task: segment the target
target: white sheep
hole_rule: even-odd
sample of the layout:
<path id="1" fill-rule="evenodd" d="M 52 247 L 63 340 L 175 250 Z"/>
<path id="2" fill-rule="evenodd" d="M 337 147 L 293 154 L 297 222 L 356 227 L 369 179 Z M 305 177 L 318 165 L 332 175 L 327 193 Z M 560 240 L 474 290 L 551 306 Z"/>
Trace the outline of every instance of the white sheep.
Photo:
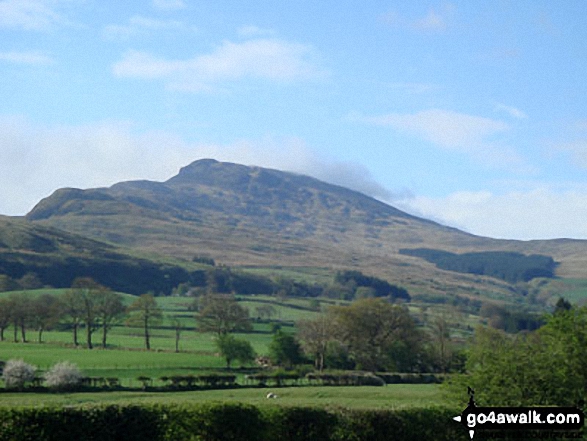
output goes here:
<path id="1" fill-rule="evenodd" d="M 267 399 L 271 399 L 271 398 L 275 399 L 279 397 L 275 394 L 271 392 L 269 392 L 266 397 Z"/>

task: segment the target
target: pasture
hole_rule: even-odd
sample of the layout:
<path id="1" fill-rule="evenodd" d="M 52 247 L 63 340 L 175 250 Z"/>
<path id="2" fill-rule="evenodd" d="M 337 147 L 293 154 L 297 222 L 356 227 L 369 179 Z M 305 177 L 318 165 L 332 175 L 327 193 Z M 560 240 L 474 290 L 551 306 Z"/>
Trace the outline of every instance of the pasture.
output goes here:
<path id="1" fill-rule="evenodd" d="M 131 326 L 123 320 L 114 324 L 108 333 L 107 348 L 101 348 L 101 330 L 97 329 L 93 335 L 94 349 L 86 349 L 84 328 L 79 331 L 79 347 L 73 345 L 72 332 L 64 322 L 43 333 L 43 342 L 39 343 L 34 329 L 27 330 L 27 343 L 14 342 L 11 326 L 5 330 L 5 341 L 0 342 L 0 360 L 21 359 L 37 367 L 37 377 L 57 363 L 64 361 L 75 363 L 85 376 L 97 378 L 116 378 L 122 389 L 74 393 L 0 392 L 0 406 L 70 405 L 96 403 L 116 404 L 145 403 L 235 402 L 267 406 L 297 406 L 342 407 L 364 409 L 383 409 L 442 405 L 444 401 L 442 389 L 436 385 L 412 384 L 396 384 L 383 387 L 351 386 L 311 386 L 303 379 L 297 387 L 277 387 L 243 386 L 245 375 L 254 371 L 256 367 L 235 368 L 229 371 L 225 368 L 225 361 L 217 352 L 214 333 L 197 332 L 198 324 L 192 307 L 193 299 L 184 297 L 157 297 L 157 302 L 165 316 L 151 329 L 151 351 L 145 351 L 143 331 L 140 327 Z M 285 332 L 294 332 L 297 320 L 317 317 L 320 309 L 328 305 L 346 303 L 329 299 L 280 298 L 260 296 L 239 296 L 238 301 L 248 309 L 254 321 L 252 333 L 235 333 L 236 337 L 249 340 L 257 354 L 266 355 L 272 338 L 272 325 L 280 324 Z M 231 389 L 175 391 L 140 391 L 141 383 L 138 378 L 144 376 L 152 379 L 151 386 L 158 387 L 168 385 L 161 377 L 204 375 L 212 373 L 237 375 L 237 382 L 241 385 Z M 175 352 L 176 332 L 173 326 L 173 319 L 181 319 L 179 351 Z M 259 307 L 272 307 L 271 316 L 258 321 Z M 276 392 L 280 398 L 268 401 L 266 396 L 269 391 Z M 134 301 L 134 296 L 124 295 L 124 300 L 127 305 Z M 50 294 L 59 295 L 66 290 L 49 290 Z M 48 291 L 38 290 L 29 293 L 35 295 Z"/>
<path id="2" fill-rule="evenodd" d="M 47 393 L 43 394 L 33 393 L 0 393 L 0 407 L 5 406 L 37 406 L 98 404 L 177 404 L 210 402 L 225 403 L 243 403 L 258 406 L 290 406 L 361 409 L 391 409 L 439 406 L 446 404 L 443 391 L 440 385 L 404 384 L 396 384 L 383 387 L 356 386 L 348 387 L 327 386 L 268 388 L 246 388 L 176 392 L 159 392 L 121 391 L 86 393 L 71 393 L 65 394 Z M 268 392 L 274 392 L 279 398 L 266 399 Z"/>

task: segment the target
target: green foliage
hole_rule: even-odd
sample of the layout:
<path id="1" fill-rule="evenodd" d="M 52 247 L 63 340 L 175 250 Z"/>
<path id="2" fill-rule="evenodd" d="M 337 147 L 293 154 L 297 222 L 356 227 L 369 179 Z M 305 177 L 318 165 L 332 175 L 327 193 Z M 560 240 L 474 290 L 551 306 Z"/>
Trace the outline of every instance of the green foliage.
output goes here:
<path id="1" fill-rule="evenodd" d="M 222 334 L 216 340 L 216 344 L 221 354 L 225 359 L 227 364 L 227 368 L 230 368 L 232 361 L 240 361 L 241 365 L 250 364 L 255 360 L 255 353 L 252 346 L 247 340 L 239 339 L 229 334 Z"/>
<path id="2" fill-rule="evenodd" d="M 542 315 L 521 310 L 511 311 L 504 307 L 489 303 L 484 303 L 479 311 L 480 316 L 488 319 L 488 323 L 494 328 L 503 330 L 509 333 L 514 333 L 525 330 L 530 331 L 536 330 L 544 324 Z"/>
<path id="3" fill-rule="evenodd" d="M 0 412 L 0 441 L 18 440 L 27 441 L 53 441 L 69 439 L 89 439 L 97 441 L 116 439 L 150 441 L 192 440 L 207 441 L 317 441 L 354 441 L 363 440 L 386 441 L 395 438 L 408 441 L 465 441 L 469 436 L 461 425 L 451 419 L 463 409 L 430 408 L 371 411 L 349 410 L 328 410 L 305 407 L 255 407 L 250 405 L 225 403 L 198 405 L 113 405 L 107 406 L 15 408 Z"/>
<path id="4" fill-rule="evenodd" d="M 302 350 L 300 345 L 294 336 L 279 330 L 273 335 L 272 341 L 269 346 L 269 356 L 273 364 L 290 368 L 295 365 L 300 364 L 303 360 Z"/>
<path id="5" fill-rule="evenodd" d="M 346 345 L 358 368 L 371 371 L 386 370 L 409 371 L 417 368 L 417 363 L 423 349 L 422 344 L 423 337 L 405 306 L 394 305 L 380 298 L 360 299 L 349 306 L 330 307 L 331 320 L 335 323 L 337 338 Z"/>
<path id="6" fill-rule="evenodd" d="M 512 336 L 497 330 L 479 327 L 475 333 L 475 340 L 469 352 L 467 363 L 468 375 L 457 377 L 452 381 L 451 389 L 453 393 L 460 393 L 461 398 L 466 398 L 466 387 L 470 386 L 477 391 L 475 396 L 479 405 L 501 405 L 524 406 L 545 405 L 572 406 L 587 398 L 587 308 L 573 309 L 550 316 L 546 324 L 537 331 Z"/>
<path id="7" fill-rule="evenodd" d="M 553 278 L 555 274 L 556 263 L 550 256 L 538 255 L 526 255 L 514 252 L 503 252 L 499 251 L 477 252 L 458 254 L 440 250 L 421 248 L 417 249 L 400 249 L 399 253 L 422 258 L 434 264 L 439 268 L 446 270 L 494 277 L 513 283 L 522 281 L 526 282 L 536 277 Z"/>
<path id="8" fill-rule="evenodd" d="M 215 266 L 217 264 L 216 263 L 214 259 L 206 256 L 194 256 L 192 259 L 193 262 L 200 263 L 211 266 Z"/>
<path id="9" fill-rule="evenodd" d="M 214 294 L 210 294 L 196 300 L 198 301 L 199 313 L 197 316 L 199 324 L 199 331 L 204 332 L 213 332 L 219 335 L 240 331 L 248 331 L 252 329 L 248 310 L 239 304 L 233 296 L 229 295 Z"/>
<path id="10" fill-rule="evenodd" d="M 353 293 L 353 297 L 361 298 L 374 297 L 389 297 L 394 300 L 399 299 L 410 301 L 410 296 L 407 290 L 404 288 L 389 284 L 387 281 L 374 277 L 365 275 L 359 271 L 353 270 L 346 270 L 337 273 L 334 280 L 335 284 L 349 288 Z M 364 289 L 360 290 L 358 288 L 370 288 L 371 295 L 367 294 Z"/>

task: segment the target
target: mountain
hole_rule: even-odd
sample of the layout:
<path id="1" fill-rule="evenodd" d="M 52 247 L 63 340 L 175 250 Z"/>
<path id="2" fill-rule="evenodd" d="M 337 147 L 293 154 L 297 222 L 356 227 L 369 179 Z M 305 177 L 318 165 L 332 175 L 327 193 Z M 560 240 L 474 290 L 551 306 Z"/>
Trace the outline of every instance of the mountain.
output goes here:
<path id="1" fill-rule="evenodd" d="M 157 253 L 190 260 L 195 255 L 208 256 L 228 265 L 303 267 L 315 267 L 329 269 L 356 268 L 410 288 L 414 292 L 457 292 L 472 295 L 476 292 L 490 290 L 506 293 L 512 290 L 506 281 L 440 269 L 426 260 L 400 250 L 422 248 L 458 253 L 468 252 L 505 251 L 550 256 L 558 263 L 557 273 L 566 277 L 587 278 L 587 242 L 570 240 L 522 242 L 490 239 L 476 236 L 411 215 L 361 193 L 302 175 L 275 170 L 203 159 L 182 168 L 178 174 L 165 182 L 139 181 L 122 182 L 107 188 L 87 189 L 61 189 L 39 202 L 25 218 L 37 225 L 51 226 L 100 240 L 133 248 L 142 252 Z M 487 222 L 499 221 L 498 214 Z"/>

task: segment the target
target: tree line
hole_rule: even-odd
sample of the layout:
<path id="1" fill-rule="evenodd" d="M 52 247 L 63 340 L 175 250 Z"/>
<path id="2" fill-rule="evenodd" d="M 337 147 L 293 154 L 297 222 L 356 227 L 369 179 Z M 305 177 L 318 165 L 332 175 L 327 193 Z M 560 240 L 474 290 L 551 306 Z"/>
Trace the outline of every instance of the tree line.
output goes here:
<path id="1" fill-rule="evenodd" d="M 439 314 L 430 319 L 428 330 L 419 325 L 404 305 L 391 303 L 387 298 L 363 298 L 344 306 L 332 306 L 312 320 L 301 320 L 296 323 L 297 333 L 286 332 L 278 325 L 274 326 L 272 339 L 268 349 L 268 362 L 275 366 L 280 366 L 290 369 L 299 364 L 312 363 L 316 369 L 359 369 L 369 371 L 426 372 L 444 372 L 459 368 L 462 358 L 452 342 L 447 315 Z M 218 350 L 225 359 L 229 368 L 234 360 L 246 365 L 255 355 L 247 340 L 235 338 L 232 333 L 252 331 L 252 325 L 248 310 L 239 304 L 233 295 L 208 294 L 195 300 L 199 331 L 215 333 Z"/>
<path id="2" fill-rule="evenodd" d="M 73 345 L 80 346 L 80 328 L 84 330 L 86 347 L 90 349 L 94 348 L 93 334 L 100 329 L 102 347 L 106 348 L 108 332 L 113 326 L 127 316 L 127 323 L 144 325 L 146 346 L 149 350 L 149 329 L 154 321 L 162 318 L 162 313 L 153 296 L 149 294 L 140 295 L 128 308 L 124 304 L 122 296 L 89 278 L 79 278 L 74 280 L 70 289 L 60 296 L 44 293 L 33 295 L 27 292 L 15 292 L 0 299 L 0 341 L 4 341 L 6 328 L 13 326 L 14 341 L 27 342 L 27 330 L 35 330 L 38 334 L 37 342 L 42 342 L 43 331 L 54 328 L 59 324 L 65 324 L 72 332 Z"/>
<path id="3" fill-rule="evenodd" d="M 338 271 L 330 284 L 309 283 L 282 277 L 268 277 L 234 270 L 225 266 L 217 266 L 203 271 L 201 276 L 196 281 L 181 283 L 173 291 L 173 295 L 201 295 L 211 292 L 226 294 L 248 295 L 255 294 L 274 295 L 280 297 L 291 297 L 314 298 L 322 296 L 342 300 L 352 300 L 357 298 L 376 297 L 386 297 L 393 301 L 397 300 L 410 301 L 411 297 L 405 288 L 391 284 L 385 280 L 375 277 L 366 275 L 356 270 L 350 270 Z"/>
<path id="4" fill-rule="evenodd" d="M 489 251 L 485 252 L 474 252 L 458 254 L 440 250 L 421 248 L 417 249 L 400 249 L 399 253 L 422 258 L 434 264 L 441 269 L 478 275 L 483 275 L 501 279 L 510 283 L 525 282 L 539 277 L 548 278 L 554 278 L 557 264 L 550 256 L 540 255 L 526 255 L 515 252 Z"/>

